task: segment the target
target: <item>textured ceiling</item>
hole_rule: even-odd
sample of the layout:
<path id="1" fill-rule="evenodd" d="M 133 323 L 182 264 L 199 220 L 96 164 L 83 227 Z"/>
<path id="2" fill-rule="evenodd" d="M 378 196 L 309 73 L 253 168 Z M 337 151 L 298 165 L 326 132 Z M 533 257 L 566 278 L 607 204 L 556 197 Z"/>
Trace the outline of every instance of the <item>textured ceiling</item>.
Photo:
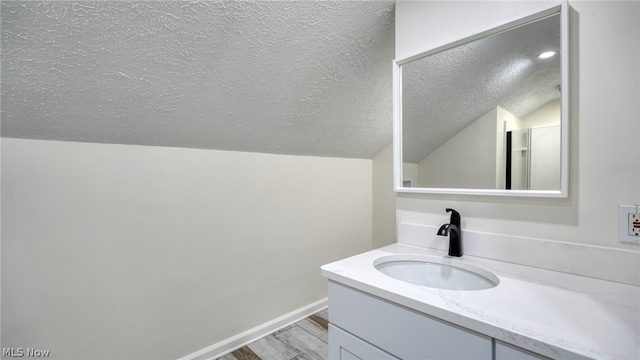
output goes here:
<path id="1" fill-rule="evenodd" d="M 550 101 L 560 97 L 559 87 L 561 76 L 560 55 L 560 16 L 553 16 L 450 49 L 403 65 L 403 161 L 411 163 L 418 163 L 447 140 L 498 105 L 521 118 Z M 548 50 L 555 50 L 558 54 L 550 59 L 538 59 L 537 55 Z"/>
<path id="2" fill-rule="evenodd" d="M 391 62 L 394 57 L 394 3 L 375 1 L 198 1 L 194 2 L 174 1 L 1 1 L 1 102 L 2 136 L 7 137 L 110 143 L 188 147 L 303 155 L 372 158 L 391 142 L 392 98 Z"/>

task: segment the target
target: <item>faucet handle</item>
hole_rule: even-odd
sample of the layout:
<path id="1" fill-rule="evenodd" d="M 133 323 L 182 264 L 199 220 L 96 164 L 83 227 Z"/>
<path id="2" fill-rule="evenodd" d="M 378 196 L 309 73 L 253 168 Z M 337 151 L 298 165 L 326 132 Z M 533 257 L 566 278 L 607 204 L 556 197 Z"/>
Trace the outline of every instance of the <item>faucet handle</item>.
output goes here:
<path id="1" fill-rule="evenodd" d="M 454 209 L 450 208 L 446 208 L 446 212 L 451 212 L 451 214 L 450 223 L 458 226 L 459 228 L 460 224 L 460 213 Z"/>

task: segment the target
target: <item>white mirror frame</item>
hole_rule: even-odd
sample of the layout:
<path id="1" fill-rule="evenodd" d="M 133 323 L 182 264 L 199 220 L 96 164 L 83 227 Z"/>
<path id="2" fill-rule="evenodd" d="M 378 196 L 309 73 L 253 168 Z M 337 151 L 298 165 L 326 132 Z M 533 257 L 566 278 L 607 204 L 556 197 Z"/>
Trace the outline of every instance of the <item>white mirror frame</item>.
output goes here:
<path id="1" fill-rule="evenodd" d="M 561 5 L 555 5 L 499 24 L 487 30 L 478 33 L 409 57 L 393 60 L 393 153 L 394 191 L 402 193 L 450 194 L 471 195 L 484 195 L 530 197 L 541 197 L 564 198 L 568 196 L 569 173 L 569 83 L 569 13 L 568 2 L 564 0 Z M 488 189 L 442 188 L 403 187 L 402 122 L 402 65 L 415 60 L 509 29 L 553 14 L 560 14 L 561 62 L 561 123 L 561 181 L 559 190 L 522 190 Z"/>

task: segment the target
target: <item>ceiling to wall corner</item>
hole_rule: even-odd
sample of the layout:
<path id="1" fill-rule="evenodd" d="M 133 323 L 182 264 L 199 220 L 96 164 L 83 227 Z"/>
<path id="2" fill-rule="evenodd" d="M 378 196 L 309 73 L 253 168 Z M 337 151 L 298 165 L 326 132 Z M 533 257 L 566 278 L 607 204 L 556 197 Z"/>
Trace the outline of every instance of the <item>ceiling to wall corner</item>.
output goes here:
<path id="1" fill-rule="evenodd" d="M 371 158 L 390 144 L 392 135 L 392 61 L 394 57 L 394 1 L 384 1 L 6 1 L 1 2 L 1 133 L 3 137 L 106 143 L 183 147 L 299 155 Z"/>

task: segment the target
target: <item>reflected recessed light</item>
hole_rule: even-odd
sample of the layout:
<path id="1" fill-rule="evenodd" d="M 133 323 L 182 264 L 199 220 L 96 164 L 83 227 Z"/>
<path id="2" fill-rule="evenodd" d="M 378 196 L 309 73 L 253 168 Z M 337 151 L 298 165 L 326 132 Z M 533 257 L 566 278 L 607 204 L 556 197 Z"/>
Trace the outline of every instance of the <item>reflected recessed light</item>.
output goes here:
<path id="1" fill-rule="evenodd" d="M 548 52 L 544 52 L 539 55 L 538 54 L 538 58 L 544 59 L 549 58 L 555 55 L 557 53 L 554 51 L 546 51 Z"/>

